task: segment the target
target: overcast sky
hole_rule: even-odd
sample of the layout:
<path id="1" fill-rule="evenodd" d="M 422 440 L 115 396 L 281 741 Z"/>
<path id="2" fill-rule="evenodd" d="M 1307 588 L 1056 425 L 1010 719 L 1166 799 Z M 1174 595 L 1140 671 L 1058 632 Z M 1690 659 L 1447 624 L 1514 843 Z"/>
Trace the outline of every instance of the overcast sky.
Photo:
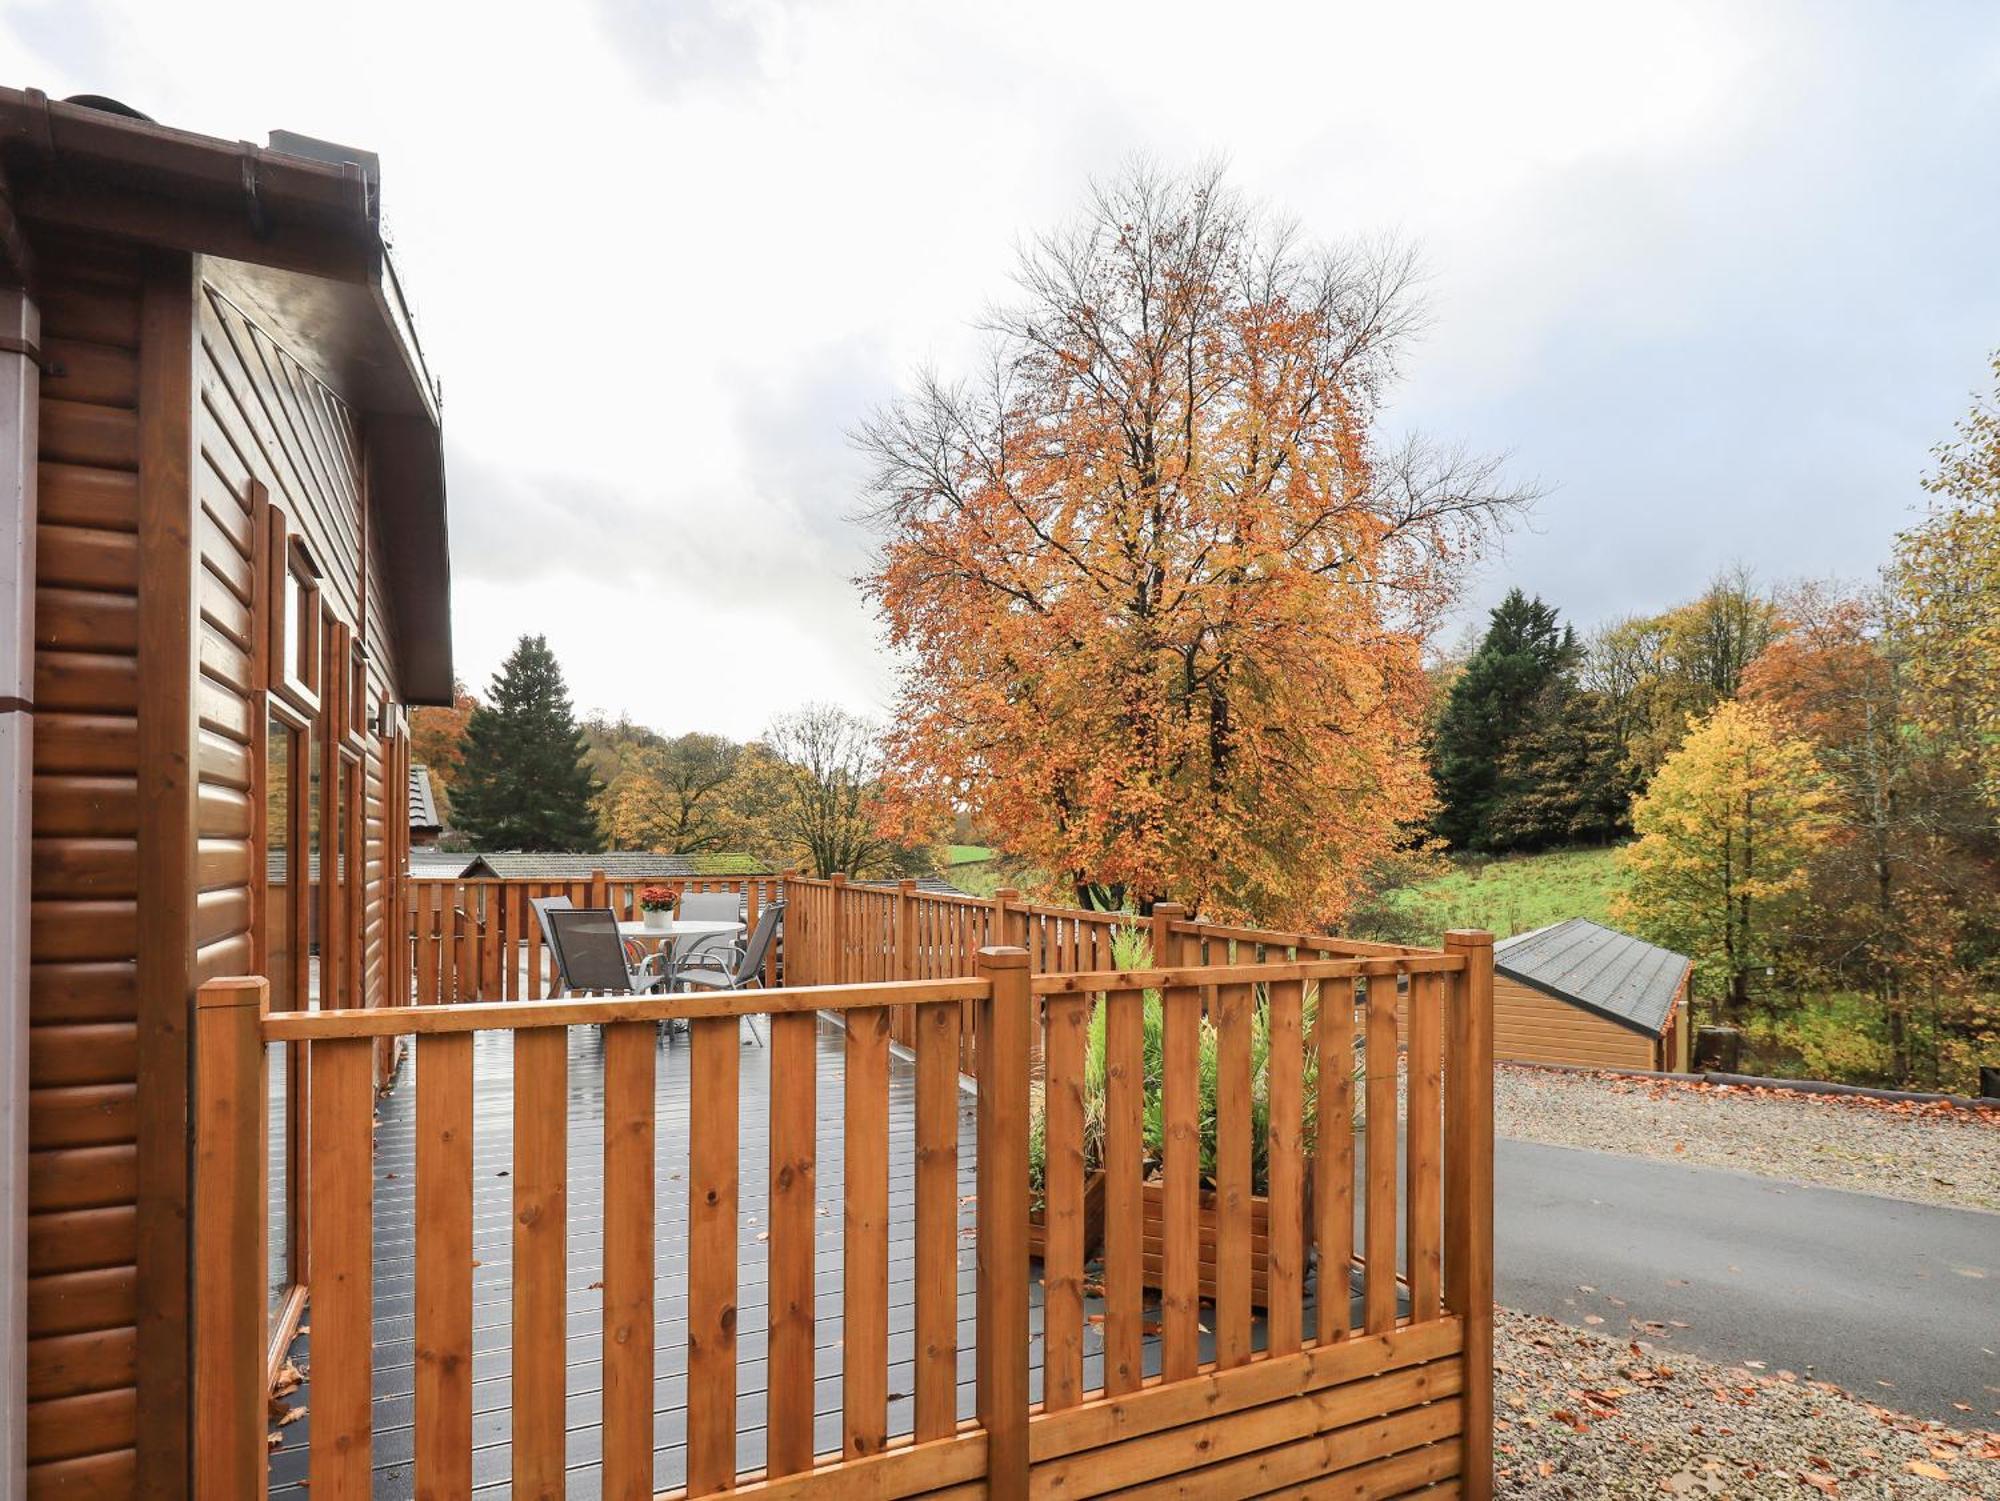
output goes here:
<path id="1" fill-rule="evenodd" d="M 1423 250 L 1434 319 L 1389 421 L 1513 454 L 1514 472 L 1548 488 L 1532 524 L 1479 570 L 1467 615 L 1519 583 L 1583 624 L 1680 600 L 1734 559 L 1769 577 L 1869 574 L 1918 506 L 1926 453 L 1965 409 L 2000 333 L 2000 4 L 1406 4 L 974 4 L 853 0 L 290 6 L 210 0 L 3 0 L 0 47 L 9 84 L 112 94 L 168 124 L 259 142 L 279 126 L 380 152 L 387 221 L 446 405 L 458 672 L 480 688 L 519 631 L 547 632 L 583 708 L 743 736 L 808 698 L 883 711 L 892 682 L 874 624 L 852 586 L 869 541 L 850 521 L 860 469 L 845 434 L 921 363 L 965 364 L 981 309 L 1006 295 L 1015 243 L 1072 212 L 1088 179 L 1140 151 L 1174 167 L 1223 153 L 1239 186 L 1326 238 L 1394 231 Z"/>

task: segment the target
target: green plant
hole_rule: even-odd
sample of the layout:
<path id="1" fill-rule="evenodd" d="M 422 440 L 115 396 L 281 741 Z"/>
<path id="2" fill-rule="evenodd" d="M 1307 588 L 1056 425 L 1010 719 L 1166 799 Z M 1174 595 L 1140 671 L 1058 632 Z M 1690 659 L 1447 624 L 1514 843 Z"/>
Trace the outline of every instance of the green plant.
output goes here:
<path id="1" fill-rule="evenodd" d="M 1142 993 L 1143 1147 L 1148 1173 L 1157 1171 L 1164 1158 L 1164 1008 L 1158 991 L 1149 988 Z M 1268 988 L 1262 984 L 1253 987 L 1250 1025 L 1252 1190 L 1259 1195 L 1268 1191 L 1270 1012 Z M 1083 1145 L 1086 1175 L 1103 1166 L 1107 1071 L 1107 1009 L 1101 999 L 1093 1006 L 1085 1044 Z M 1211 1019 L 1201 1019 L 1197 1038 L 1199 1153 L 1203 1184 L 1213 1186 L 1216 1174 L 1220 1037 Z M 1043 1187 L 1046 1153 L 1046 1103 L 1044 1082 L 1031 1083 L 1029 1137 L 1031 1194 L 1038 1200 Z M 1145 930 L 1133 925 L 1120 930 L 1113 942 L 1113 962 L 1121 972 L 1152 968 L 1151 943 Z M 1302 1143 L 1309 1154 L 1316 1138 L 1318 1061 L 1313 1048 L 1304 1049 Z M 1302 1032 L 1309 1039 L 1316 1025 L 1320 987 L 1308 983 L 1302 999 Z M 1353 1070 L 1357 1084 L 1363 1075 L 1359 1061 Z"/>

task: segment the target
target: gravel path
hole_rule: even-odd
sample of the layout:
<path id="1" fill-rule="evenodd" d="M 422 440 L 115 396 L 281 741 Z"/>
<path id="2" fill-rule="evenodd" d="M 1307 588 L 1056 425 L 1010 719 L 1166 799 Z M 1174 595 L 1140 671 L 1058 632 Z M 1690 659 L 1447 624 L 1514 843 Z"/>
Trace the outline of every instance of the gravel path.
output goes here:
<path id="1" fill-rule="evenodd" d="M 1502 1064 L 1497 1071 L 1495 1109 L 1498 1135 L 1543 1143 L 1665 1158 L 1697 1165 L 1732 1168 L 1772 1177 L 1958 1207 L 2000 1210 L 2000 1110 L 1979 1111 L 1772 1090 L 1546 1070 Z"/>
<path id="2" fill-rule="evenodd" d="M 1990 1498 L 2000 1494 L 2000 1434 L 1976 1431 L 1980 1415 L 1967 1415 L 1968 1431 L 1898 1415 L 1832 1386 L 1793 1375 L 1720 1365 L 1654 1345 L 1622 1341 L 1501 1308 L 1496 1321 L 1496 1493 L 1505 1498 L 1533 1498 L 1786 1497 Z"/>

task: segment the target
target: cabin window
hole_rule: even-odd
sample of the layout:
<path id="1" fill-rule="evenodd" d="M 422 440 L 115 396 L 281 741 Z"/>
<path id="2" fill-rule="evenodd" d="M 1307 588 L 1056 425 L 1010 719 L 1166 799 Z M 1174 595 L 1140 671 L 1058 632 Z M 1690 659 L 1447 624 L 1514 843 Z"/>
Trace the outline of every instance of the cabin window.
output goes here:
<path id="1" fill-rule="evenodd" d="M 292 777 L 302 733 L 293 721 L 279 712 L 267 717 L 264 775 L 266 887 L 263 904 L 263 971 L 269 978 L 272 1010 L 292 1010 L 296 1004 L 295 919 L 297 908 L 297 832 Z M 295 1049 L 275 1042 L 267 1049 L 269 1186 L 268 1197 L 267 1303 L 273 1324 L 284 1317 L 293 1284 L 297 1230 L 292 1192 L 300 1101 L 290 1086 Z"/>
<path id="2" fill-rule="evenodd" d="M 272 505 L 268 509 L 269 562 L 272 596 L 269 648 L 271 690 L 285 698 L 299 713 L 313 717 L 319 712 L 322 683 L 322 613 L 320 572 L 304 540 L 290 534 L 283 511 Z"/>

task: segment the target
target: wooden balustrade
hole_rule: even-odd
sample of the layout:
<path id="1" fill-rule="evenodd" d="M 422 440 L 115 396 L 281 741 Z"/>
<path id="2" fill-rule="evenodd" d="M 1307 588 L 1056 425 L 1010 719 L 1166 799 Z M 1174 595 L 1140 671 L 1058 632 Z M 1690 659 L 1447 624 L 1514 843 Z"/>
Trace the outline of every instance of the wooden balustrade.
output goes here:
<path id="1" fill-rule="evenodd" d="M 312 1494 L 362 1497 L 371 1483 L 370 1040 L 415 1038 L 416 1181 L 415 1482 L 419 1494 L 465 1494 L 472 1475 L 473 1034 L 513 1036 L 512 1462 L 525 1494 L 563 1494 L 568 1028 L 603 1029 L 602 1494 L 653 1497 L 655 1244 L 685 1237 L 687 1497 L 739 1488 L 770 1496 L 1087 1495 L 1170 1480 L 1203 1495 L 1312 1485 L 1336 1472 L 1350 1494 L 1411 1495 L 1441 1481 L 1472 1497 L 1491 1495 L 1491 939 L 1454 933 L 1444 951 L 1338 951 L 1337 940 L 1217 929 L 1165 908 L 1150 917 L 1154 965 L 1119 971 L 1110 944 L 1127 917 L 971 901 L 838 881 L 785 881 L 792 971 L 834 983 L 722 994 L 550 999 L 527 984 L 471 1003 L 265 1015 L 250 982 L 211 982 L 198 1013 L 195 1368 L 210 1395 L 197 1436 L 197 1483 L 235 1495 L 263 1468 L 262 1347 L 262 1222 L 262 1058 L 267 1042 L 303 1044 L 311 1122 Z M 914 1358 L 912 1431 L 889 1431 L 890 1035 L 905 1014 L 914 1055 Z M 839 1294 L 815 1297 L 817 1016 L 843 1022 Z M 687 1224 L 655 1223 L 654 1024 L 691 1023 Z M 957 1408 L 960 1064 L 977 1057 L 975 1419 L 961 1423 Z M 767 1026 L 771 1079 L 770 1170 L 764 1202 L 747 1201 L 738 1174 L 740 1023 Z M 744 1295 L 766 1299 L 766 1466 L 738 1474 L 737 1334 Z M 1086 1057 L 1099 1007 L 1105 1033 L 1102 1269 L 1087 1275 Z M 815 1329 L 840 1318 L 839 1452 L 819 1452 L 813 1436 Z M 1203 1184 L 1200 1054 L 1212 1028 L 1217 1061 L 1212 1182 Z M 743 1216 L 761 1217 L 769 1264 L 762 1292 L 737 1284 Z M 1039 1069 L 1045 1101 L 1042 1203 L 1029 1203 L 1030 1080 Z M 1253 1039 L 1268 1035 L 1263 1138 L 1254 1140 Z M 1046 1227 L 1039 1272 L 1028 1259 L 1030 1213 Z M 1031 1326 L 1030 1277 L 1042 1280 L 1039 1335 Z M 1030 1359 L 1040 1361 L 1042 1401 L 1030 1404 Z M 1361 1318 L 1350 1319 L 1350 1279 L 1359 1276 Z M 493 894 L 504 927 L 514 896 Z"/>

